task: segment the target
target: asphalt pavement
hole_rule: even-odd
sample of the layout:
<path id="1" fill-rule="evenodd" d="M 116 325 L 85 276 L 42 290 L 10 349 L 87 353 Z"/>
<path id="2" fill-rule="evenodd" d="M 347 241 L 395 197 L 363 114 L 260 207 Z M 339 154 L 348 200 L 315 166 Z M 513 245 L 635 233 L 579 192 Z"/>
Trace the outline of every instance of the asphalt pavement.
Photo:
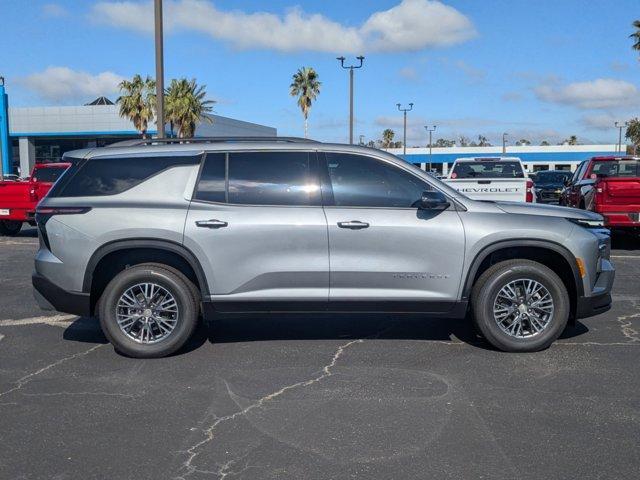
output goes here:
<path id="1" fill-rule="evenodd" d="M 0 237 L 0 479 L 382 479 L 638 479 L 640 472 L 640 242 L 624 236 L 614 237 L 613 259 L 617 269 L 613 310 L 568 328 L 559 341 L 546 351 L 530 354 L 506 354 L 495 351 L 477 337 L 466 320 L 431 319 L 418 315 L 250 315 L 221 317 L 209 330 L 202 326 L 187 347 L 169 359 L 135 360 L 114 353 L 95 320 L 40 311 L 31 296 L 30 277 L 37 241 L 33 228 L 14 238 Z"/>

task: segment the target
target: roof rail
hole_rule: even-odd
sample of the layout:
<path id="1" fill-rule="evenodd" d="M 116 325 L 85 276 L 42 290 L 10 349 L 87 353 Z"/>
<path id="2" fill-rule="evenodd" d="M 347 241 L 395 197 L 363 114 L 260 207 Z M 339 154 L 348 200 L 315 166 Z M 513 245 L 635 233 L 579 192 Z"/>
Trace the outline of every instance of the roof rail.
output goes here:
<path id="1" fill-rule="evenodd" d="M 122 147 L 148 145 L 175 144 L 221 143 L 248 142 L 271 142 L 294 143 L 321 143 L 319 141 L 296 137 L 281 137 L 259 136 L 229 136 L 225 137 L 206 137 L 184 138 L 164 138 L 138 139 L 126 140 L 108 145 L 106 147 Z"/>

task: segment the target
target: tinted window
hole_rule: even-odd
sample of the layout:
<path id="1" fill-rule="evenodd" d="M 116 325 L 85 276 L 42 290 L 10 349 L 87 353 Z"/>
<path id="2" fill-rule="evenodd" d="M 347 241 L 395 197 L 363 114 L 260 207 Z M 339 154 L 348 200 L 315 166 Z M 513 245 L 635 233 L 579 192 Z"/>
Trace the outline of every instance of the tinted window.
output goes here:
<path id="1" fill-rule="evenodd" d="M 431 189 L 430 185 L 419 178 L 399 168 L 369 157 L 349 154 L 327 153 L 326 158 L 334 199 L 334 205 L 339 206 L 353 206 L 397 208 L 401 207 L 408 208 L 414 206 L 421 198 L 423 191 Z"/>
<path id="2" fill-rule="evenodd" d="M 229 153 L 228 168 L 228 202 L 236 204 L 267 205 L 320 205 L 320 191 L 319 184 L 310 160 L 316 156 L 305 152 L 235 152 Z"/>
<path id="3" fill-rule="evenodd" d="M 451 179 L 480 178 L 524 178 L 524 172 L 519 162 L 513 161 L 479 161 L 475 162 L 461 162 L 456 164 L 451 175 Z"/>
<path id="4" fill-rule="evenodd" d="M 631 160 L 622 160 L 600 161 L 596 161 L 593 163 L 592 174 L 608 177 L 636 177 L 640 176 L 640 161 L 633 159 Z"/>
<path id="5" fill-rule="evenodd" d="M 54 192 L 54 196 L 66 197 L 89 196 L 103 196 L 121 193 L 141 183 L 152 176 L 168 168 L 179 165 L 198 164 L 201 158 L 201 154 L 191 156 L 141 157 L 105 157 L 93 158 L 78 166 L 76 173 L 70 177 L 65 176 L 64 186 Z"/>
<path id="6" fill-rule="evenodd" d="M 546 171 L 542 171 L 538 173 L 536 179 L 536 183 L 555 183 L 562 184 L 566 179 L 570 178 L 571 174 L 570 172 Z"/>
<path id="7" fill-rule="evenodd" d="M 56 181 L 64 172 L 67 168 L 57 167 L 51 167 L 47 168 L 41 168 L 37 169 L 34 173 L 33 180 L 40 182 L 48 182 L 52 183 Z"/>
<path id="8" fill-rule="evenodd" d="M 207 155 L 203 167 L 195 196 L 196 199 L 201 200 L 215 202 L 226 202 L 225 182 L 226 168 L 226 153 L 213 153 Z"/>

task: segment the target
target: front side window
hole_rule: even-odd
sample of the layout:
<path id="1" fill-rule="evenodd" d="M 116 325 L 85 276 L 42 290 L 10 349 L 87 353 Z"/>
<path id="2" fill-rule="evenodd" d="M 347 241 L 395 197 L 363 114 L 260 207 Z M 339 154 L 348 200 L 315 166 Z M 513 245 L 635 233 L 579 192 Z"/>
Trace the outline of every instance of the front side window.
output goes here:
<path id="1" fill-rule="evenodd" d="M 206 158 L 194 199 L 215 202 L 227 202 L 231 204 L 258 205 L 272 205 L 305 206 L 320 205 L 320 189 L 315 166 L 315 153 L 303 152 L 285 152 L 270 151 L 266 152 L 236 152 L 209 154 Z"/>
<path id="2" fill-rule="evenodd" d="M 397 167 L 367 156 L 353 154 L 327 153 L 326 158 L 328 170 L 335 206 L 352 207 L 408 208 L 416 207 L 425 190 L 433 190 L 430 185 L 418 177 Z"/>

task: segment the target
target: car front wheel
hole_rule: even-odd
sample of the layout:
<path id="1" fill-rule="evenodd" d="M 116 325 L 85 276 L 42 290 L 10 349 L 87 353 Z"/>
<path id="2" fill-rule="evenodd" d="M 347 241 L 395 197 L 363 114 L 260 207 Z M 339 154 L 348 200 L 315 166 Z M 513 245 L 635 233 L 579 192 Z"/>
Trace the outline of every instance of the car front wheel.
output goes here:
<path id="1" fill-rule="evenodd" d="M 569 297 L 566 287 L 556 273 L 544 265 L 530 260 L 516 259 L 501 262 L 492 266 L 480 276 L 473 289 L 472 302 L 475 324 L 485 338 L 495 347 L 503 351 L 518 352 L 527 352 L 545 349 L 555 341 L 565 328 L 568 320 L 570 308 Z"/>
<path id="2" fill-rule="evenodd" d="M 170 355 L 182 347 L 191 336 L 197 324 L 198 312 L 198 302 L 194 295 L 194 288 L 184 276 L 172 269 L 154 264 L 145 264 L 129 268 L 116 275 L 107 286 L 100 301 L 99 310 L 100 323 L 105 335 L 117 351 L 129 356 L 139 358 L 152 358 Z"/>

